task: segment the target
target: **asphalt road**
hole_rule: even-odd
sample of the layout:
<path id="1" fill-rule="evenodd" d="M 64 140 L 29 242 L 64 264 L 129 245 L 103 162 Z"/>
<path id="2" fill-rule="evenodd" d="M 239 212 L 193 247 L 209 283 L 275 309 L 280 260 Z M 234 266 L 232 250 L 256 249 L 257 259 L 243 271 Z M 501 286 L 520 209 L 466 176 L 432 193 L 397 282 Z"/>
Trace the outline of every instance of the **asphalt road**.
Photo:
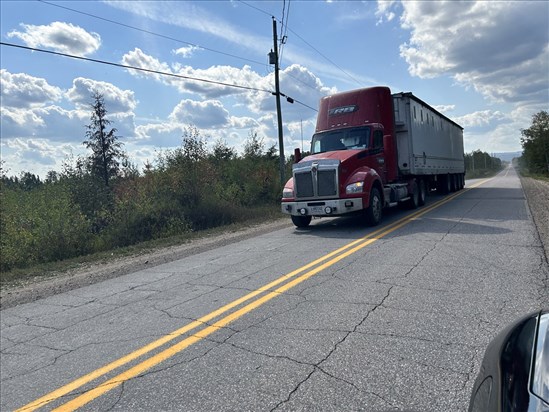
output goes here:
<path id="1" fill-rule="evenodd" d="M 26 406 L 28 410 L 67 410 L 180 411 L 361 410 L 464 411 L 487 343 L 508 322 L 548 304 L 548 265 L 515 170 L 509 169 L 488 181 L 468 181 L 466 189 L 448 197 L 430 195 L 426 206 L 415 211 L 390 210 L 379 228 L 362 227 L 356 219 L 316 219 L 306 231 L 286 228 L 79 289 L 1 311 L 0 410 L 9 411 Z"/>

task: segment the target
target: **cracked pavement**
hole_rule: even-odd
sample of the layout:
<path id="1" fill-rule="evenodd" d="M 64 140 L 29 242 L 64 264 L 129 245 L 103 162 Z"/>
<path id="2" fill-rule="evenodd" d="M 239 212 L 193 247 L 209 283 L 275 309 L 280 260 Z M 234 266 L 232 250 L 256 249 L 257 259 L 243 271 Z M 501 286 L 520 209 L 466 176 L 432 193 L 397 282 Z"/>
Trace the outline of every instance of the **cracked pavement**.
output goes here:
<path id="1" fill-rule="evenodd" d="M 87 404 L 81 410 L 119 411 L 242 410 L 283 411 L 305 410 L 428 411 L 465 411 L 470 391 L 488 342 L 509 322 L 548 303 L 546 258 L 517 176 L 511 171 L 467 192 L 358 251 L 167 359 Z M 315 219 L 310 229 L 283 228 L 112 279 L 0 311 L 0 411 L 14 410 L 187 324 L 308 263 L 373 231 L 350 219 Z M 146 358 L 140 358 L 77 389 L 76 394 L 85 392 Z M 395 209 L 385 215 L 384 225 L 402 218 L 407 212 Z M 71 397 L 56 400 L 39 410 L 51 410 Z M 440 197 L 430 196 L 430 205 Z M 215 325 L 215 319 L 203 325 Z"/>

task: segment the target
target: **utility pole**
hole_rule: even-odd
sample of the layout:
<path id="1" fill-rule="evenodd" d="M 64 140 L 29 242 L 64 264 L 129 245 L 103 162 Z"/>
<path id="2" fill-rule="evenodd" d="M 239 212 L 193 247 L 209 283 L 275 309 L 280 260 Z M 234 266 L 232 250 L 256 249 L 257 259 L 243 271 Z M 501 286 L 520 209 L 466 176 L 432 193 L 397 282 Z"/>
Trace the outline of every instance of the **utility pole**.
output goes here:
<path id="1" fill-rule="evenodd" d="M 273 16 L 273 38 L 274 40 L 273 49 L 269 55 L 270 60 L 270 64 L 274 64 L 275 68 L 275 92 L 277 112 L 278 130 L 279 145 L 280 163 L 280 176 L 281 184 L 285 183 L 284 173 L 285 167 L 284 149 L 283 140 L 283 136 L 282 119 L 280 97 L 279 74 L 279 64 L 277 32 L 276 20 Z"/>

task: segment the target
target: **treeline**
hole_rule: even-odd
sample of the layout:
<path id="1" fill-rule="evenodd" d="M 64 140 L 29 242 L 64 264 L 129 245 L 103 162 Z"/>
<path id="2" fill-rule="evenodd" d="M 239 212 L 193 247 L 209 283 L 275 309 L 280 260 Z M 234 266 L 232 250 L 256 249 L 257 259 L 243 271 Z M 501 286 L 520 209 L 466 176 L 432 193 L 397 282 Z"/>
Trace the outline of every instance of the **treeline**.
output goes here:
<path id="1" fill-rule="evenodd" d="M 140 242 L 204 229 L 247 219 L 255 213 L 261 213 L 268 207 L 275 209 L 281 194 L 277 154 L 274 147 L 267 148 L 257 134 L 251 132 L 241 155 L 222 141 L 217 141 L 210 150 L 205 139 L 195 127 L 188 127 L 183 135 L 181 147 L 158 154 L 154 164 L 148 164 L 141 174 L 127 161 L 121 162 L 117 172 L 107 176 L 91 158 L 67 160 L 61 172 L 50 172 L 44 181 L 27 171 L 16 178 L 2 175 L 0 182 L 1 210 L 0 219 L 1 271 L 54 261 L 130 245 Z"/>
<path id="2" fill-rule="evenodd" d="M 465 161 L 466 177 L 467 179 L 478 178 L 489 176 L 500 171 L 503 167 L 501 159 L 500 159 L 480 150 L 478 150 L 465 154 Z"/>
<path id="3" fill-rule="evenodd" d="M 530 174 L 546 176 L 549 177 L 549 113 L 546 111 L 542 111 L 533 115 L 532 119 L 532 123 L 529 128 L 521 130 L 522 137 L 521 142 L 523 149 L 523 154 L 519 160 L 520 165 L 522 170 Z"/>

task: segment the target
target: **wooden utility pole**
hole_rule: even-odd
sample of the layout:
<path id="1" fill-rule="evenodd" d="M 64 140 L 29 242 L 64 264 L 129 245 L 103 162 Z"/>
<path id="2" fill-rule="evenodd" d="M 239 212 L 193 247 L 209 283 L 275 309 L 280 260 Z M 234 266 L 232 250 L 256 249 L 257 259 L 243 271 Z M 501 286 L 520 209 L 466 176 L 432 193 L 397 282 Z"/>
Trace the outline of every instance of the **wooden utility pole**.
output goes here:
<path id="1" fill-rule="evenodd" d="M 282 119 L 280 97 L 279 74 L 279 64 L 277 32 L 276 20 L 273 16 L 273 36 L 274 42 L 273 47 L 273 51 L 269 54 L 270 58 L 270 63 L 275 65 L 275 92 L 277 113 L 278 129 L 279 146 L 280 162 L 280 176 L 281 184 L 285 183 L 284 173 L 285 175 L 285 162 L 284 153 Z"/>

